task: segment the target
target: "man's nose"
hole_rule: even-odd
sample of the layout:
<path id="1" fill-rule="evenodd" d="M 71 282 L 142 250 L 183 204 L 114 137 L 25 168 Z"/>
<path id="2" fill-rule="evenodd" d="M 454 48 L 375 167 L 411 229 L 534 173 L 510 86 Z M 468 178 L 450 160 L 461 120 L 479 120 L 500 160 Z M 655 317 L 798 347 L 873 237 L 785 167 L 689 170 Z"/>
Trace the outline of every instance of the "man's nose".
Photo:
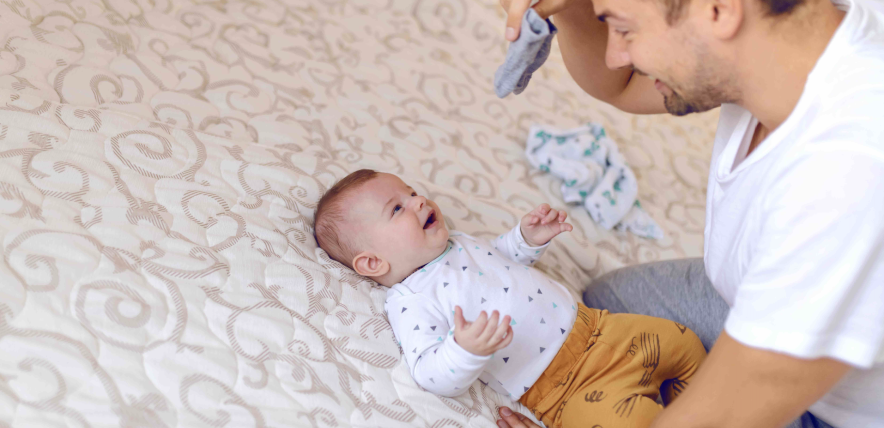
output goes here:
<path id="1" fill-rule="evenodd" d="M 631 66 L 631 59 L 626 49 L 626 42 L 612 31 L 609 31 L 606 50 L 605 60 L 608 68 L 614 70 Z"/>

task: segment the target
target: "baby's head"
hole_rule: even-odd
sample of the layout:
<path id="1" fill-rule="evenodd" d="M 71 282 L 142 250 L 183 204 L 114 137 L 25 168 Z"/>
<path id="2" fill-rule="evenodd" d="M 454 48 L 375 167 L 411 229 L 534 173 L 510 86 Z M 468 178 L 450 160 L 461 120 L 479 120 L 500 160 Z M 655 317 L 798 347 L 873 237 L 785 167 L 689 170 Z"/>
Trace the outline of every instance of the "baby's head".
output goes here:
<path id="1" fill-rule="evenodd" d="M 440 209 L 434 202 L 418 194 L 395 175 L 360 169 L 339 181 L 320 198 L 315 217 L 315 234 L 318 244 L 334 259 L 353 269 L 359 274 L 373 279 L 382 285 L 391 286 L 401 281 L 417 269 L 433 260 L 446 249 L 449 235 Z"/>

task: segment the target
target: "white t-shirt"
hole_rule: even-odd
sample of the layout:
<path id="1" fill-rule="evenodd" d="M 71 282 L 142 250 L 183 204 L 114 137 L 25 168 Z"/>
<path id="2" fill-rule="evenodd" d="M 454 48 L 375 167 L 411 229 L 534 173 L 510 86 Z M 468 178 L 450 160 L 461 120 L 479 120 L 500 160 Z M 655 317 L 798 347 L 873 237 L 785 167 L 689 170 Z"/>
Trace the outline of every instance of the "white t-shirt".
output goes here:
<path id="1" fill-rule="evenodd" d="M 573 327 L 577 312 L 576 302 L 566 288 L 530 266 L 542 255 L 548 245 L 532 248 L 525 242 L 518 226 L 491 242 L 454 231 L 450 233 L 449 247 L 442 255 L 388 290 L 385 306 L 389 321 L 415 381 L 423 388 L 439 395 L 450 396 L 461 395 L 476 379 L 502 394 L 517 400 L 534 384 L 556 355 Z M 483 310 L 490 316 L 494 310 L 512 317 L 513 340 L 508 346 L 489 356 L 477 356 L 465 350 L 453 339 L 455 306 L 461 306 L 465 320 L 474 321 Z"/>
<path id="2" fill-rule="evenodd" d="M 724 329 L 740 343 L 804 358 L 831 357 L 848 363 L 855 368 L 809 411 L 838 428 L 884 427 L 884 10 L 884 2 L 877 0 L 857 0 L 835 4 L 848 13 L 809 77 L 800 100 L 786 121 L 743 160 L 758 121 L 747 110 L 735 105 L 722 105 L 709 176 L 705 236 L 705 265 L 710 281 L 731 307 Z"/>

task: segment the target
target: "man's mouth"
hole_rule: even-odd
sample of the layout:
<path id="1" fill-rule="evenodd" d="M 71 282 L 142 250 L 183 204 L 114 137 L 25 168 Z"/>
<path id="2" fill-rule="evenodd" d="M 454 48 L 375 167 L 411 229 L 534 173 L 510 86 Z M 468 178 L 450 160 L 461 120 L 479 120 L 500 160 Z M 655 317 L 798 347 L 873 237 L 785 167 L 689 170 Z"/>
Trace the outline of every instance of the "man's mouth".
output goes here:
<path id="1" fill-rule="evenodd" d="M 671 95 L 672 91 L 672 89 L 658 79 L 654 79 L 655 88 L 665 96 Z"/>
<path id="2" fill-rule="evenodd" d="M 436 214 L 434 210 L 431 210 L 423 228 L 423 229 L 427 229 L 432 227 L 436 222 Z"/>

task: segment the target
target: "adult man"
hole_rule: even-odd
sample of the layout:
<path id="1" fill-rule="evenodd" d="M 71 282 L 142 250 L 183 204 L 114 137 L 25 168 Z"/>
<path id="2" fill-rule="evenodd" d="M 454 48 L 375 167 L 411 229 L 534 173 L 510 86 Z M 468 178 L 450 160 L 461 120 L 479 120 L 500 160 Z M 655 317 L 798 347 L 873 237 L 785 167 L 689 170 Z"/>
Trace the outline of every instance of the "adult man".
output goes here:
<path id="1" fill-rule="evenodd" d="M 583 298 L 589 306 L 672 318 L 696 331 L 711 352 L 689 388 L 654 420 L 653 427 L 784 427 L 884 427 L 884 2 L 876 0 L 750 0 L 541 0 L 534 8 L 541 17 L 554 16 L 565 65 L 578 84 L 591 95 L 628 112 L 686 114 L 722 106 L 708 182 L 704 259 L 667 262 L 621 269 L 592 283 Z M 508 12 L 507 38 L 514 41 L 529 0 L 501 0 Z M 529 422 L 502 408 L 500 426 L 523 427 Z"/>

